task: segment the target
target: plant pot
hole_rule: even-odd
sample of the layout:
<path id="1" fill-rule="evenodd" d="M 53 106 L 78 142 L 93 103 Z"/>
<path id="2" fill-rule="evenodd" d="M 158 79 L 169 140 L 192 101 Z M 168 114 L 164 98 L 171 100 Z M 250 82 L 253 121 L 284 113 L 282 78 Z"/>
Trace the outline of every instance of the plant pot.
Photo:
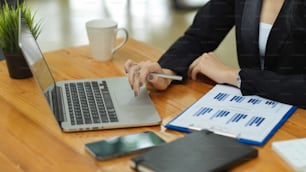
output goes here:
<path id="1" fill-rule="evenodd" d="M 5 53 L 4 51 L 4 54 L 6 61 L 9 74 L 10 77 L 14 79 L 20 79 L 29 78 L 33 76 L 31 71 L 23 55 L 24 54 L 18 53 Z"/>

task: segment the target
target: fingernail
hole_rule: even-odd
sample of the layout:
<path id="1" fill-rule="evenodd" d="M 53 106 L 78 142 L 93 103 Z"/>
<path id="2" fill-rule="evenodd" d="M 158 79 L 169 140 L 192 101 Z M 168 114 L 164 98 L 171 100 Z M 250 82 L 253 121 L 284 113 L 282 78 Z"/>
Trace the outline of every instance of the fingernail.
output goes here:
<path id="1" fill-rule="evenodd" d="M 153 80 L 153 76 L 149 74 L 147 77 L 147 80 Z"/>
<path id="2" fill-rule="evenodd" d="M 138 94 L 135 90 L 134 92 L 134 96 L 137 97 L 138 95 Z"/>

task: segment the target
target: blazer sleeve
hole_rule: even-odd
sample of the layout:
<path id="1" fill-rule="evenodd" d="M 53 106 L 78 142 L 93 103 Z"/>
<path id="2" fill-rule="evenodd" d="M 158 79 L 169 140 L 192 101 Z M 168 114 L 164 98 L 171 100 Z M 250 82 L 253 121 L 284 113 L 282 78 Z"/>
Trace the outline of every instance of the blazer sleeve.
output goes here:
<path id="1" fill-rule="evenodd" d="M 195 17 L 192 24 L 180 38 L 175 42 L 170 47 L 161 57 L 158 61 L 162 68 L 170 69 L 180 75 L 185 79 L 187 78 L 188 68 L 191 63 L 197 58 L 205 52 L 210 52 L 216 49 L 217 47 L 224 38 L 229 31 L 234 25 L 234 14 L 235 0 L 210 0 L 207 4 L 200 8 Z"/>
<path id="2" fill-rule="evenodd" d="M 256 95 L 260 96 L 277 101 L 297 106 L 301 108 L 306 108 L 306 78 L 305 74 L 289 75 L 283 75 L 279 74 L 269 71 L 263 71 L 259 70 L 242 68 L 239 74 L 241 78 L 241 86 L 240 88 L 243 95 Z"/>

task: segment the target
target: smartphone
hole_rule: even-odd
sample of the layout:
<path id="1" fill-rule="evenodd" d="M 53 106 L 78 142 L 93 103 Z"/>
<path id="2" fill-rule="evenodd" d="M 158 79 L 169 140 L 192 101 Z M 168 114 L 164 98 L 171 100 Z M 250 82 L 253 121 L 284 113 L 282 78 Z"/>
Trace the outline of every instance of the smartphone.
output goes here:
<path id="1" fill-rule="evenodd" d="M 98 160 L 105 160 L 130 154 L 139 152 L 153 147 L 162 144 L 166 142 L 156 134 L 154 132 L 148 131 L 144 131 L 146 132 L 137 133 L 121 136 L 115 137 L 108 139 L 93 142 L 85 144 L 85 150 L 86 150 L 94 157 Z"/>

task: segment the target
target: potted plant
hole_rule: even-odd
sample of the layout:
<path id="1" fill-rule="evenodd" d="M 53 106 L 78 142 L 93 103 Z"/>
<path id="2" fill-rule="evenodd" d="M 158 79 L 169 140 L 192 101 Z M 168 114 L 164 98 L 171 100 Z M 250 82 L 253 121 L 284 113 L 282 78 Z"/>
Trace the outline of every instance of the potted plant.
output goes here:
<path id="1" fill-rule="evenodd" d="M 7 65 L 10 77 L 12 78 L 19 79 L 25 78 L 32 77 L 32 74 L 27 64 L 19 47 L 18 42 L 18 37 L 19 15 L 19 10 L 22 12 L 23 16 L 28 24 L 31 31 L 36 40 L 40 34 L 41 30 L 41 22 L 34 23 L 35 12 L 34 14 L 30 8 L 26 6 L 24 2 L 19 4 L 14 7 L 10 6 L 6 1 L 1 8 L 0 15 L 0 47 L 2 48 Z"/>

